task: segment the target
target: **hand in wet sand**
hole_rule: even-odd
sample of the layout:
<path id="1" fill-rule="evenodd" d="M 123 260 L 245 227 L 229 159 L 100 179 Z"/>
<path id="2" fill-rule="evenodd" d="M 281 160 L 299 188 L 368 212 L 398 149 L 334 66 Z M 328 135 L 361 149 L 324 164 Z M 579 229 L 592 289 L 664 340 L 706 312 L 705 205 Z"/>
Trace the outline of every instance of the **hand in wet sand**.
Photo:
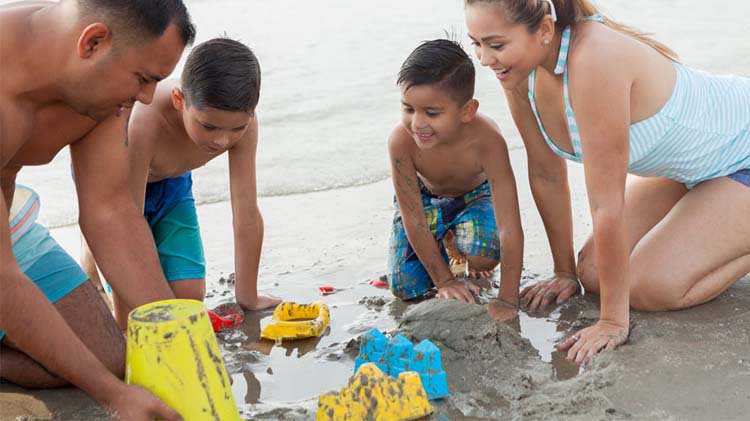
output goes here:
<path id="1" fill-rule="evenodd" d="M 256 301 L 254 303 L 250 302 L 247 303 L 238 301 L 238 304 L 245 310 L 262 310 L 275 307 L 282 302 L 282 299 L 278 297 L 269 295 L 263 295 L 259 294 Z"/>
<path id="2" fill-rule="evenodd" d="M 588 363 L 599 352 L 604 349 L 610 350 L 626 342 L 629 334 L 629 327 L 620 325 L 609 321 L 599 320 L 596 324 L 580 331 L 575 334 L 557 347 L 561 350 L 568 350 L 566 359 L 574 361 L 579 365 Z"/>
<path id="3" fill-rule="evenodd" d="M 499 299 L 495 299 L 488 303 L 488 311 L 491 318 L 496 321 L 500 322 L 504 322 L 511 321 L 517 318 L 518 314 L 517 311 L 517 307 Z"/>
<path id="4" fill-rule="evenodd" d="M 530 311 L 534 311 L 545 308 L 552 302 L 559 304 L 567 300 L 579 291 L 579 283 L 575 276 L 567 274 L 556 274 L 550 279 L 527 287 L 523 289 L 520 295 L 521 301 L 526 308 Z"/>
<path id="5" fill-rule="evenodd" d="M 145 389 L 138 386 L 127 385 L 123 385 L 124 389 L 118 391 L 110 402 L 109 408 L 112 412 L 112 419 L 122 421 L 151 421 L 155 419 L 171 421 L 180 421 L 184 419 L 181 416 L 158 398 Z"/>
<path id="6" fill-rule="evenodd" d="M 470 303 L 476 303 L 474 294 L 478 294 L 482 291 L 480 288 L 470 282 L 463 283 L 455 278 L 438 287 L 438 292 L 437 294 L 438 298 L 453 299 Z"/>

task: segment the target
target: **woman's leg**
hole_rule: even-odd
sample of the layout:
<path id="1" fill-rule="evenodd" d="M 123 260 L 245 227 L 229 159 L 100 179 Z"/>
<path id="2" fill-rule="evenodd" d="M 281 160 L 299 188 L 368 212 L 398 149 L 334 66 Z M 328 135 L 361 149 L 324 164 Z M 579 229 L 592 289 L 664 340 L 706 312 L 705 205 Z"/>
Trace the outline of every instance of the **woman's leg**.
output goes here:
<path id="1" fill-rule="evenodd" d="M 634 177 L 629 181 L 625 194 L 625 216 L 631 252 L 642 238 L 669 213 L 672 208 L 683 198 L 688 191 L 684 184 L 665 178 L 648 178 Z M 588 239 L 578 254 L 577 274 L 586 292 L 599 294 L 599 280 L 593 250 L 593 234 Z"/>
<path id="2" fill-rule="evenodd" d="M 704 303 L 719 295 L 750 270 L 750 187 L 725 177 L 703 182 L 684 196 L 664 218 L 638 242 L 631 255 L 630 271 L 631 287 L 631 304 L 635 309 L 656 311 L 680 309 Z"/>

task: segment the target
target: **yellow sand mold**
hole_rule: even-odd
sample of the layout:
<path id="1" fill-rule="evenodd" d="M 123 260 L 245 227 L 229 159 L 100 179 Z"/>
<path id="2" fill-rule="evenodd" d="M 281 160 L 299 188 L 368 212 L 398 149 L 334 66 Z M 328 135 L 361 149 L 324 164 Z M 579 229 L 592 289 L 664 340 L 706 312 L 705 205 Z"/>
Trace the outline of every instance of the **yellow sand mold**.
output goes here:
<path id="1" fill-rule="evenodd" d="M 418 419 L 430 415 L 432 410 L 418 374 L 414 372 L 403 372 L 395 379 L 386 375 L 373 363 L 368 363 L 361 366 L 349 382 L 349 386 L 342 389 L 340 393 L 333 392 L 319 396 L 317 420 L 322 421 L 364 420 L 364 419 L 401 421 Z"/>
<path id="2" fill-rule="evenodd" d="M 272 316 L 272 321 L 261 331 L 261 338 L 276 340 L 276 341 L 314 337 L 320 336 L 329 325 L 330 321 L 330 313 L 327 304 L 320 301 L 309 304 L 302 304 L 291 302 L 283 302 L 276 307 Z"/>
<path id="3" fill-rule="evenodd" d="M 233 397 L 228 377 L 218 345 L 203 303 L 193 300 L 167 300 L 144 305 L 135 309 L 129 314 L 126 365 L 126 383 L 141 385 L 149 390 L 178 412 L 187 421 L 209 420 L 214 421 L 239 421 L 240 419 Z"/>

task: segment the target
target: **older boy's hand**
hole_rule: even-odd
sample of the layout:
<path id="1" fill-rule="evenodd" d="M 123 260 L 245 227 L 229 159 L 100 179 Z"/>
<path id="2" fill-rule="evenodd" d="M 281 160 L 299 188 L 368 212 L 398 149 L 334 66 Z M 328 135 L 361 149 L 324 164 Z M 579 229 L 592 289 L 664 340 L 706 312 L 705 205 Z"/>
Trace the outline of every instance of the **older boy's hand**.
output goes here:
<path id="1" fill-rule="evenodd" d="M 238 304 L 245 310 L 262 310 L 275 307 L 282 302 L 281 298 L 269 295 L 262 295 L 258 294 L 256 302 L 245 302 L 238 299 Z"/>
<path id="2" fill-rule="evenodd" d="M 438 287 L 438 292 L 437 294 L 438 298 L 453 299 L 470 303 L 476 303 L 475 296 L 473 295 L 480 293 L 481 289 L 470 282 L 463 283 L 455 278 Z"/>
<path id="3" fill-rule="evenodd" d="M 579 289 L 579 284 L 576 276 L 565 274 L 555 274 L 551 279 L 529 286 L 523 289 L 520 295 L 521 303 L 530 311 L 534 311 L 545 308 L 554 301 L 557 304 L 564 302 L 574 295 Z"/>

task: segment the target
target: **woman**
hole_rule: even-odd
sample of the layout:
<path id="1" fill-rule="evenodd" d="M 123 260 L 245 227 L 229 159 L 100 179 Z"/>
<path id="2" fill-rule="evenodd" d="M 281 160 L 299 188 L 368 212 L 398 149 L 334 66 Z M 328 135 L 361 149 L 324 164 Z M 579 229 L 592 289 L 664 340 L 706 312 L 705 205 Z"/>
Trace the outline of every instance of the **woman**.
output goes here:
<path id="1" fill-rule="evenodd" d="M 599 322 L 575 334 L 560 345 L 578 363 L 586 362 L 603 348 L 611 349 L 625 342 L 629 332 L 629 308 L 654 311 L 686 308 L 712 300 L 750 270 L 750 79 L 706 74 L 681 66 L 672 50 L 633 29 L 602 17 L 588 0 L 465 0 L 467 26 L 481 64 L 494 70 L 504 89 L 511 111 L 526 146 L 532 191 L 548 234 L 555 265 L 555 277 L 523 290 L 521 299 L 532 308 L 566 300 L 577 291 L 579 278 L 587 292 L 600 293 L 601 311 Z M 573 252 L 571 207 L 564 158 L 583 163 L 594 231 L 580 253 L 577 268 Z M 628 172 L 645 177 L 625 186 Z"/>

